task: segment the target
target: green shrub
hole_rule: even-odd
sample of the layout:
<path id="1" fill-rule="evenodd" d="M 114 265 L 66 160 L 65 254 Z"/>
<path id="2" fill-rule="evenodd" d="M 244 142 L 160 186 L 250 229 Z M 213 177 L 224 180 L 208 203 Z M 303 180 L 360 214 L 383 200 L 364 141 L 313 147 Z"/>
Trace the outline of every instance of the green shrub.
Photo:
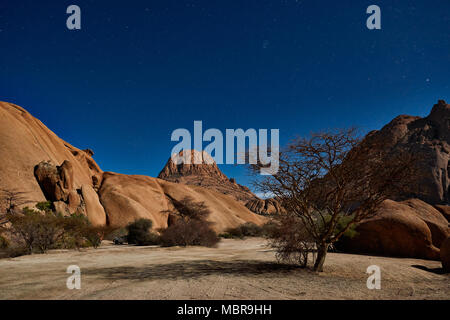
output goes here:
<path id="1" fill-rule="evenodd" d="M 236 238 L 233 235 L 227 232 L 226 232 L 219 234 L 219 237 L 226 239 L 231 239 Z"/>
<path id="2" fill-rule="evenodd" d="M 338 234 L 340 232 L 352 221 L 354 217 L 352 216 L 341 216 L 339 220 L 334 234 Z M 358 233 L 356 230 L 356 224 L 352 224 L 349 228 L 342 236 L 348 239 L 351 239 L 358 235 Z"/>
<path id="3" fill-rule="evenodd" d="M 98 248 L 101 244 L 103 236 L 102 232 L 103 232 L 102 228 L 98 228 L 91 226 L 89 226 L 85 228 L 84 236 L 86 240 L 86 245 L 91 247 Z"/>
<path id="4" fill-rule="evenodd" d="M 229 239 L 235 238 L 242 239 L 246 237 L 264 237 L 269 238 L 278 230 L 279 226 L 274 222 L 270 221 L 263 225 L 264 226 L 259 226 L 253 223 L 249 222 L 243 224 L 235 228 L 231 228 L 227 229 L 224 233 L 220 234 L 220 237 L 224 238 Z"/>
<path id="5" fill-rule="evenodd" d="M 68 249 L 88 247 L 90 246 L 97 247 L 100 245 L 102 239 L 100 230 L 91 226 L 86 216 L 79 214 L 74 214 L 67 217 L 53 211 L 49 203 L 38 203 L 37 207 L 40 211 L 28 208 L 24 208 L 22 214 L 14 214 L 8 215 L 8 221 L 12 224 L 8 231 L 12 235 L 15 240 L 14 247 L 19 251 L 25 247 L 28 254 L 35 253 L 45 253 L 50 249 L 63 248 Z"/>
<path id="6" fill-rule="evenodd" d="M 250 222 L 248 222 L 242 225 L 241 224 L 242 235 L 243 233 L 244 237 L 257 237 L 262 235 L 262 227 Z"/>
<path id="7" fill-rule="evenodd" d="M 340 215 L 337 222 L 336 227 L 334 231 L 334 235 L 336 235 L 343 231 L 354 218 L 354 216 L 352 215 L 347 215 L 341 214 L 343 215 Z M 356 229 L 356 224 L 354 224 L 349 227 L 349 229 L 344 233 L 343 237 L 347 238 L 351 238 L 350 239 L 354 237 L 358 234 L 355 229 Z M 328 214 L 324 219 L 325 219 L 325 226 L 328 225 L 331 218 Z"/>
<path id="8" fill-rule="evenodd" d="M 244 236 L 241 229 L 238 227 L 236 228 L 231 228 L 227 229 L 224 233 L 220 234 L 220 237 L 228 239 L 234 239 L 238 238 L 239 239 L 243 239 L 244 237 Z"/>
<path id="9" fill-rule="evenodd" d="M 333 250 L 338 251 L 342 251 L 346 252 L 348 248 L 348 244 L 349 244 L 351 240 L 359 234 L 356 230 L 357 224 L 353 224 L 342 236 L 334 245 Z M 348 224 L 353 218 L 353 216 L 342 216 L 338 222 L 335 233 L 341 232 Z"/>
<path id="10" fill-rule="evenodd" d="M 225 231 L 225 233 L 221 234 L 222 237 L 227 238 L 238 238 L 242 239 L 246 237 L 260 237 L 264 236 L 264 232 L 263 228 L 253 223 L 249 222 L 247 222 L 235 228 L 230 228 Z"/>
<path id="11" fill-rule="evenodd" d="M 220 240 L 216 233 L 211 228 L 209 223 L 205 221 L 192 219 L 187 221 L 180 219 L 166 229 L 162 231 L 162 234 L 160 238 L 161 245 L 166 247 L 175 246 L 186 246 L 190 245 L 195 246 L 199 246 L 214 247 Z"/>
<path id="12" fill-rule="evenodd" d="M 24 246 L 27 250 L 29 254 L 36 252 L 44 253 L 54 245 L 57 240 L 62 234 L 62 229 L 58 220 L 58 216 L 50 212 L 46 212 L 43 214 L 27 207 L 23 209 L 23 215 L 14 214 L 8 216 L 8 220 L 11 224 L 11 231 L 22 243 L 18 246 Z"/>
<path id="13" fill-rule="evenodd" d="M 52 202 L 51 201 L 47 201 L 45 202 L 41 202 L 37 203 L 35 207 L 39 210 L 46 212 L 54 211 L 54 207 Z"/>
<path id="14" fill-rule="evenodd" d="M 59 224 L 62 229 L 62 235 L 55 244 L 55 247 L 68 249 L 92 247 L 97 248 L 101 243 L 101 228 L 97 228 L 92 226 L 89 222 L 86 216 L 82 214 L 73 214 L 69 216 L 64 217 L 58 214 L 59 218 Z"/>
<path id="15" fill-rule="evenodd" d="M 126 228 L 128 232 L 127 240 L 129 244 L 144 245 L 154 245 L 159 243 L 159 236 L 151 232 L 150 230 L 152 226 L 152 221 L 148 219 L 139 219 L 134 222 L 129 224 Z"/>

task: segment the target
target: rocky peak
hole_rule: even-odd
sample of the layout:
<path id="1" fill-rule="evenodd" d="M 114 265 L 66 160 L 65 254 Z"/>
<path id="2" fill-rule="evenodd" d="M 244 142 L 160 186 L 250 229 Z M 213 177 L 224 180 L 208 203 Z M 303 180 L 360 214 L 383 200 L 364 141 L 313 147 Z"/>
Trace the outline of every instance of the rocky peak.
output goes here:
<path id="1" fill-rule="evenodd" d="M 443 140 L 448 144 L 450 144 L 450 105 L 443 100 L 439 100 L 437 104 L 433 106 L 432 110 L 428 117 L 424 119 L 429 123 L 429 124 L 435 128 L 436 134 L 438 139 Z"/>
<path id="2" fill-rule="evenodd" d="M 221 193 L 233 196 L 238 201 L 246 202 L 258 198 L 246 187 L 238 184 L 234 179 L 230 179 L 224 174 L 221 171 L 210 155 L 204 151 L 202 152 L 195 150 L 189 150 L 191 157 L 190 163 L 183 163 L 177 164 L 178 160 L 185 156 L 182 150 L 178 155 L 172 155 L 163 169 L 157 177 L 167 181 L 189 185 L 196 185 L 212 189 Z"/>
<path id="3" fill-rule="evenodd" d="M 450 117 L 450 105 L 446 103 L 447 102 L 443 100 L 439 100 L 437 104 L 434 105 L 430 114 L 427 118 L 433 118 L 437 120 L 438 121 L 440 121 L 446 118 Z"/>
<path id="4" fill-rule="evenodd" d="M 419 166 L 422 172 L 424 178 L 419 182 L 421 191 L 413 196 L 431 204 L 448 204 L 450 200 L 450 106 L 444 100 L 440 100 L 433 107 L 429 115 L 424 118 L 403 115 L 397 117 L 379 131 L 373 131 L 366 136 L 365 141 L 377 146 L 377 150 L 387 154 L 392 153 L 394 154 L 401 150 L 407 150 L 418 156 L 419 160 Z M 397 195 L 392 195 L 395 200 L 405 200 L 411 194 L 401 194 L 400 190 Z"/>
<path id="5" fill-rule="evenodd" d="M 191 158 L 189 163 L 183 163 L 177 164 L 185 155 L 184 151 L 182 151 L 177 155 L 172 155 L 163 169 L 158 176 L 158 178 L 171 181 L 174 181 L 180 178 L 191 176 L 199 176 L 197 177 L 205 176 L 217 179 L 219 181 L 229 180 L 220 170 L 210 155 L 204 151 L 200 152 L 196 150 L 189 150 Z"/>

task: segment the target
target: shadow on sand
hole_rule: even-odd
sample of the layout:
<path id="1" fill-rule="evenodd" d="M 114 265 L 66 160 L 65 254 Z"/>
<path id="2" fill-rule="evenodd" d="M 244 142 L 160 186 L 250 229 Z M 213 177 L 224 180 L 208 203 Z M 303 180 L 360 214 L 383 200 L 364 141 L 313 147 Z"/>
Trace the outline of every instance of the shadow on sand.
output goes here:
<path id="1" fill-rule="evenodd" d="M 429 272 L 441 275 L 446 273 L 443 268 L 429 268 L 425 266 L 419 265 L 412 265 L 412 267 Z"/>
<path id="2" fill-rule="evenodd" d="M 285 274 L 295 271 L 300 271 L 309 272 L 294 265 L 289 265 L 270 262 L 237 260 L 239 261 L 224 261 L 200 260 L 198 261 L 188 261 L 166 264 L 158 264 L 139 267 L 129 266 L 95 269 L 85 269 L 83 273 L 86 275 L 96 275 L 111 280 L 157 280 L 161 279 L 165 280 L 186 279 L 202 277 L 212 275 L 221 275 L 252 276 L 257 276 L 267 274 Z"/>

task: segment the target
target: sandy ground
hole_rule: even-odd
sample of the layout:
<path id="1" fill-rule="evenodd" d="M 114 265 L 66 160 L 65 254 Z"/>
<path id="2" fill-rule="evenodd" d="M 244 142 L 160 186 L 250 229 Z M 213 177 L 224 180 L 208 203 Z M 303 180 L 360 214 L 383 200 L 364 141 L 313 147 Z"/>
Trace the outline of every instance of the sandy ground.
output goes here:
<path id="1" fill-rule="evenodd" d="M 324 273 L 318 274 L 302 269 L 275 263 L 274 252 L 266 246 L 266 240 L 254 238 L 243 240 L 222 240 L 218 248 L 203 248 L 199 247 L 179 248 L 140 247 L 104 245 L 100 248 L 80 251 L 54 251 L 44 255 L 25 256 L 17 258 L 0 260 L 0 299 L 450 299 L 450 275 L 442 274 L 441 264 L 436 261 L 390 258 L 331 253 L 327 257 Z M 67 275 L 66 270 L 69 265 L 78 265 L 81 269 L 81 290 L 69 290 L 66 286 Z M 381 269 L 381 290 L 369 290 L 366 285 L 367 277 L 366 270 L 369 265 L 378 265 Z"/>

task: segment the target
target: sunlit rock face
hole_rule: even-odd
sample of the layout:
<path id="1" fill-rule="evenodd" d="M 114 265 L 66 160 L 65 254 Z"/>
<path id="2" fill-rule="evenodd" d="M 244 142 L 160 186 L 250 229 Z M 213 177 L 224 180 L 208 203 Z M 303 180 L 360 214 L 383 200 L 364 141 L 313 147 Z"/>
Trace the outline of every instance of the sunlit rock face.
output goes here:
<path id="1" fill-rule="evenodd" d="M 249 211 L 242 202 L 236 201 L 234 197 L 199 186 L 178 184 L 151 177 L 124 175 L 102 171 L 93 159 L 94 152 L 90 149 L 82 150 L 74 147 L 61 139 L 41 122 L 21 107 L 8 103 L 0 102 L 0 190 L 5 190 L 22 192 L 28 201 L 24 204 L 32 208 L 37 202 L 51 201 L 56 211 L 66 215 L 76 213 L 85 215 L 94 226 L 103 226 L 122 227 L 139 218 L 152 219 L 154 228 L 167 228 L 169 218 L 167 211 L 175 209 L 171 201 L 179 201 L 186 197 L 191 197 L 193 201 L 204 203 L 211 213 L 208 219 L 215 231 L 220 232 L 247 222 L 251 222 L 262 225 L 267 219 Z M 185 174 L 202 172 L 216 182 L 223 185 L 233 185 L 236 190 L 243 187 L 238 187 L 222 174 L 214 163 L 207 166 L 184 167 L 179 172 Z M 193 153 L 194 159 L 206 160 L 211 163 L 212 159 L 205 154 Z M 168 168 L 169 173 L 179 168 Z"/>
<path id="2" fill-rule="evenodd" d="M 182 160 L 187 155 L 182 151 L 176 155 L 172 155 L 163 169 L 158 176 L 158 178 L 168 181 L 188 185 L 195 185 L 205 187 L 230 196 L 241 202 L 247 202 L 258 198 L 246 187 L 239 184 L 232 177 L 231 179 L 221 172 L 214 160 L 207 152 L 203 151 L 190 150 L 185 152 L 190 152 L 191 159 L 187 164 L 177 160 Z"/>
<path id="3" fill-rule="evenodd" d="M 402 115 L 397 117 L 379 131 L 373 131 L 366 136 L 365 140 L 378 146 L 380 152 L 393 153 L 403 150 L 408 150 L 412 153 L 417 156 L 420 170 L 421 172 L 419 181 L 416 181 L 419 186 L 417 190 L 413 194 L 405 193 L 404 190 L 400 190 L 390 198 L 398 200 L 403 200 L 412 197 L 418 198 L 430 204 L 449 204 L 450 198 L 450 105 L 441 99 L 432 109 L 430 114 L 424 118 Z"/>

